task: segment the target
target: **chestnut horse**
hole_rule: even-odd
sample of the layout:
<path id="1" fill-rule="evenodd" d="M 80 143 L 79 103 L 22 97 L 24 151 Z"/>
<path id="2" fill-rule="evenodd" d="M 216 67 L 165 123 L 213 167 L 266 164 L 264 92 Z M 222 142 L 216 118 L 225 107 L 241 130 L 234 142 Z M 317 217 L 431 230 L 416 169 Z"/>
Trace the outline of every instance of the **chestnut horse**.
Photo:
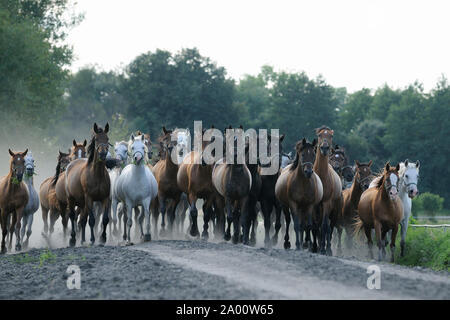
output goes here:
<path id="1" fill-rule="evenodd" d="M 193 151 L 187 154 L 180 166 L 177 175 L 177 184 L 181 191 L 187 194 L 191 220 L 190 234 L 193 238 L 199 236 L 198 223 L 197 224 L 198 211 L 196 205 L 197 199 L 202 198 L 204 201 L 203 207 L 204 221 L 202 236 L 204 239 L 208 238 L 208 228 L 209 222 L 214 213 L 213 206 L 215 207 L 217 217 L 220 230 L 223 231 L 224 227 L 224 219 L 222 199 L 213 185 L 212 178 L 212 174 L 213 164 L 207 164 L 204 159 L 202 154 L 206 147 L 211 143 L 212 139 L 205 142 L 203 138 L 205 131 L 200 132 L 202 144 L 202 148 L 201 152 Z"/>
<path id="2" fill-rule="evenodd" d="M 358 233 L 363 227 L 368 241 L 370 259 L 373 258 L 372 247 L 373 244 L 371 230 L 375 228 L 377 243 L 379 250 L 378 259 L 381 260 L 386 256 L 385 247 L 385 240 L 387 232 L 392 230 L 391 241 L 390 245 L 391 251 L 391 262 L 394 262 L 394 258 L 395 242 L 399 224 L 403 217 L 403 203 L 398 195 L 399 181 L 399 164 L 395 167 L 391 167 L 389 161 L 385 166 L 384 171 L 376 186 L 370 188 L 362 193 L 358 206 L 359 219 L 355 224 L 355 233 Z"/>
<path id="3" fill-rule="evenodd" d="M 55 175 L 46 179 L 41 183 L 39 192 L 42 216 L 44 224 L 43 236 L 44 234 L 45 238 L 50 230 L 50 236 L 54 230 L 54 225 L 61 214 L 64 233 L 66 232 L 68 219 L 67 215 L 65 211 L 66 207 L 61 208 L 60 203 L 57 198 L 56 191 L 56 185 L 58 180 L 64 177 L 64 172 L 70 161 L 70 155 L 59 151 Z M 50 229 L 48 223 L 48 214 L 50 211 Z M 63 188 L 64 197 L 65 199 L 65 191 Z"/>
<path id="4" fill-rule="evenodd" d="M 182 193 L 177 183 L 178 163 L 178 155 L 174 153 L 172 157 L 172 152 L 176 145 L 176 141 L 172 141 L 172 130 L 168 130 L 164 127 L 162 127 L 163 133 L 158 139 L 161 152 L 161 159 L 157 162 L 153 168 L 153 173 L 156 179 L 158 186 L 158 204 L 153 212 L 154 218 L 154 227 L 155 229 L 160 211 L 162 216 L 162 220 L 160 233 L 161 237 L 165 235 L 165 216 L 167 211 L 169 221 L 168 227 L 169 231 L 169 234 L 172 235 L 175 218 L 175 211 L 180 200 L 181 193 Z"/>
<path id="5" fill-rule="evenodd" d="M 307 142 L 305 138 L 296 143 L 296 154 L 294 162 L 283 169 L 277 181 L 275 188 L 275 193 L 277 198 L 282 204 L 286 219 L 286 232 L 284 246 L 285 249 L 290 248 L 289 233 L 290 213 L 294 220 L 294 228 L 296 236 L 296 247 L 298 251 L 303 247 L 311 248 L 310 232 L 312 227 L 314 207 L 319 204 L 323 196 L 323 188 L 322 183 L 319 177 L 313 170 L 313 162 L 315 159 L 315 147 L 317 143 L 316 139 L 311 143 Z M 306 241 L 303 245 L 303 235 L 306 231 Z M 317 237 L 314 237 L 314 244 L 317 248 Z"/>
<path id="6" fill-rule="evenodd" d="M 103 229 L 101 239 L 102 244 L 106 242 L 106 228 L 109 221 L 109 216 L 108 212 L 110 203 L 109 199 L 110 191 L 110 180 L 108 172 L 105 165 L 105 162 L 109 147 L 109 140 L 107 134 L 109 130 L 109 124 L 107 123 L 104 129 L 100 127 L 95 123 L 92 138 L 88 147 L 88 159 L 77 159 L 71 162 L 67 168 L 65 174 L 65 186 L 72 229 L 70 242 L 70 246 L 74 246 L 76 242 L 75 213 L 75 206 L 82 208 L 80 219 L 82 230 L 82 245 L 85 241 L 85 229 L 89 214 L 89 224 L 91 231 L 91 245 L 95 242 L 94 230 L 95 222 L 95 216 L 93 210 L 93 201 L 101 202 L 103 215 Z"/>
<path id="7" fill-rule="evenodd" d="M 86 157 L 86 150 L 87 142 L 88 141 L 84 140 L 83 144 L 75 142 L 77 141 L 75 140 L 73 140 L 73 144 L 70 153 L 70 159 L 71 161 L 77 159 Z"/>
<path id="8" fill-rule="evenodd" d="M 10 170 L 8 175 L 0 178 L 0 209 L 2 233 L 1 254 L 6 253 L 6 242 L 5 242 L 8 231 L 8 223 L 10 214 L 12 213 L 12 223 L 10 227 L 10 231 L 12 234 L 15 230 L 16 240 L 16 251 L 21 251 L 21 245 L 20 236 L 22 215 L 23 211 L 29 200 L 29 194 L 26 184 L 22 181 L 25 170 L 25 158 L 29 149 L 27 149 L 23 152 L 13 152 L 9 149 L 8 151 L 11 156 L 10 165 Z M 11 240 L 9 245 L 11 248 Z"/>
<path id="9" fill-rule="evenodd" d="M 332 255 L 331 244 L 331 238 L 334 226 L 338 217 L 341 213 L 342 207 L 342 184 L 339 175 L 337 174 L 329 163 L 329 157 L 334 131 L 325 126 L 323 126 L 315 130 L 318 137 L 316 156 L 314 164 L 314 172 L 318 174 L 323 185 L 323 197 L 321 202 L 317 207 L 315 223 L 320 225 L 320 252 L 323 254 Z"/>
<path id="10" fill-rule="evenodd" d="M 353 227 L 358 215 L 357 210 L 361 195 L 364 191 L 368 189 L 372 176 L 371 168 L 372 160 L 367 163 L 368 164 L 360 163 L 356 160 L 355 162 L 356 170 L 351 188 L 343 190 L 343 202 L 342 213 L 339 219 L 337 228 L 338 234 L 338 254 L 342 254 L 341 247 L 341 243 L 342 229 L 345 228 L 346 232 L 346 243 L 349 250 L 352 246 L 352 239 L 354 232 Z"/>

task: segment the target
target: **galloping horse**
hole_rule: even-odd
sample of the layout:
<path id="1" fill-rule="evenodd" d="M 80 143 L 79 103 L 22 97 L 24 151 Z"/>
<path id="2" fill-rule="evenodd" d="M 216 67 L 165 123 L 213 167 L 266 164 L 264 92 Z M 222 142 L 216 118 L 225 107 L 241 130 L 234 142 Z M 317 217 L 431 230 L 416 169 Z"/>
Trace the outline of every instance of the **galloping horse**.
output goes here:
<path id="1" fill-rule="evenodd" d="M 175 211 L 180 200 L 181 192 L 177 184 L 178 162 L 178 156 L 174 159 L 172 156 L 172 152 L 176 144 L 176 142 L 172 140 L 173 131 L 162 127 L 163 135 L 158 138 L 161 150 L 161 160 L 157 162 L 153 168 L 153 173 L 158 184 L 158 208 L 155 208 L 154 214 L 155 224 L 157 223 L 159 212 L 160 210 L 162 217 L 160 235 L 164 237 L 165 231 L 165 216 L 167 210 L 169 221 L 169 234 L 172 235 L 175 216 Z"/>
<path id="2" fill-rule="evenodd" d="M 158 185 L 150 169 L 145 163 L 146 149 L 144 142 L 144 135 L 139 138 L 135 138 L 132 134 L 131 139 L 132 143 L 129 149 L 133 162 L 127 165 L 122 171 L 115 184 L 114 193 L 125 206 L 126 210 L 126 214 L 124 217 L 124 223 L 127 227 L 124 230 L 123 239 L 127 241 L 127 244 L 131 244 L 131 239 L 130 235 L 132 223 L 132 209 L 140 205 L 144 207 L 138 219 L 142 236 L 146 242 L 151 240 L 150 227 L 150 206 L 152 201 L 156 198 L 158 190 Z M 146 230 L 144 235 L 143 226 L 144 216 L 146 221 Z"/>
<path id="3" fill-rule="evenodd" d="M 127 165 L 128 159 L 128 143 L 125 141 L 115 142 L 114 148 L 115 154 L 115 158 L 118 162 L 118 165 L 111 169 L 109 172 L 111 187 L 110 197 L 111 199 L 112 216 L 113 228 L 113 232 L 116 236 L 118 231 L 117 228 L 117 209 L 119 201 L 114 191 L 117 179 L 125 166 Z M 120 211 L 119 216 L 119 231 L 121 228 L 121 223 L 122 211 Z"/>
<path id="4" fill-rule="evenodd" d="M 187 154 L 179 168 L 177 175 L 177 184 L 181 191 L 187 194 L 190 208 L 190 215 L 192 224 L 189 232 L 192 237 L 197 237 L 199 234 L 197 219 L 198 215 L 196 204 L 198 198 L 204 199 L 203 209 L 204 217 L 204 223 L 202 237 L 207 239 L 208 235 L 208 225 L 212 215 L 214 214 L 213 209 L 213 204 L 217 211 L 217 215 L 220 220 L 220 228 L 223 229 L 223 206 L 221 205 L 220 196 L 213 185 L 212 178 L 212 174 L 213 164 L 207 164 L 204 160 L 202 154 L 205 149 L 212 141 L 204 141 L 203 137 L 205 130 L 198 134 L 201 134 L 202 148 L 201 152 L 193 151 Z"/>
<path id="5" fill-rule="evenodd" d="M 33 181 L 33 177 L 35 173 L 35 167 L 34 160 L 30 151 L 25 158 L 25 168 L 24 181 L 27 186 L 29 195 L 29 199 L 27 204 L 23 212 L 23 225 L 21 231 L 21 240 L 25 248 L 28 246 L 28 242 L 32 232 L 32 226 L 34 213 L 38 210 L 39 206 L 39 197 L 34 187 Z M 25 231 L 27 235 L 27 239 L 23 242 L 24 241 Z"/>
<path id="6" fill-rule="evenodd" d="M 371 231 L 374 227 L 376 235 L 377 243 L 379 250 L 378 260 L 382 260 L 386 254 L 385 249 L 385 239 L 388 231 L 392 230 L 390 249 L 391 247 L 391 262 L 394 262 L 394 253 L 396 236 L 398 231 L 398 226 L 403 217 L 403 205 L 401 200 L 398 196 L 399 177 L 398 172 L 400 168 L 399 163 L 395 168 L 390 166 L 388 161 L 385 167 L 381 178 L 377 180 L 376 186 L 371 187 L 362 193 L 358 207 L 359 220 L 355 223 L 355 233 L 358 233 L 363 227 L 368 240 L 369 252 L 369 257 L 373 259 L 372 246 L 373 245 Z"/>
<path id="7" fill-rule="evenodd" d="M 9 154 L 11 155 L 9 175 L 0 178 L 0 209 L 2 233 L 1 254 L 7 253 L 5 241 L 8 231 L 8 223 L 10 214 L 13 213 L 10 229 L 11 235 L 15 229 L 16 240 L 16 252 L 21 250 L 20 232 L 21 228 L 21 223 L 23 211 L 29 200 L 29 196 L 28 189 L 25 183 L 22 181 L 25 170 L 25 158 L 29 149 L 27 149 L 23 152 L 14 153 L 9 149 Z M 11 247 L 12 243 L 10 240 L 9 246 Z"/>
<path id="8" fill-rule="evenodd" d="M 46 179 L 41 183 L 39 192 L 41 209 L 44 226 L 43 234 L 46 238 L 49 231 L 51 236 L 54 230 L 54 225 L 60 215 L 61 215 L 64 233 L 66 233 L 68 218 L 66 214 L 67 203 L 65 189 L 63 184 L 59 191 L 62 193 L 62 200 L 58 200 L 56 188 L 57 184 L 57 181 L 63 179 L 66 168 L 70 162 L 70 155 L 59 151 L 55 175 Z M 50 211 L 50 229 L 48 225 L 48 214 Z M 61 207 L 61 202 L 64 204 Z"/>
<path id="9" fill-rule="evenodd" d="M 290 214 L 292 214 L 294 221 L 294 228 L 296 235 L 296 247 L 299 251 L 303 246 L 303 234 L 306 230 L 306 238 L 305 247 L 311 248 L 310 232 L 312 227 L 312 222 L 314 206 L 318 205 L 322 199 L 323 195 L 323 188 L 322 183 L 319 177 L 313 170 L 313 162 L 315 158 L 315 147 L 317 143 L 316 139 L 311 143 L 307 142 L 305 138 L 296 143 L 296 156 L 294 162 L 283 169 L 277 181 L 275 188 L 275 193 L 277 198 L 282 204 L 286 219 L 286 232 L 284 246 L 285 249 L 290 248 L 289 235 Z M 317 249 L 317 238 L 315 235 L 314 240 L 314 245 Z"/>
<path id="10" fill-rule="evenodd" d="M 95 242 L 94 230 L 95 222 L 95 218 L 93 210 L 93 201 L 101 202 L 103 214 L 103 231 L 101 237 L 101 243 L 106 243 L 106 228 L 109 221 L 109 216 L 108 212 L 109 206 L 110 180 L 108 172 L 105 165 L 105 162 L 109 147 L 109 140 L 107 134 L 109 130 L 108 122 L 103 130 L 100 126 L 99 128 L 95 122 L 92 138 L 88 147 L 88 159 L 77 159 L 71 162 L 67 168 L 65 174 L 65 186 L 67 197 L 72 230 L 69 245 L 74 246 L 76 241 L 75 214 L 75 206 L 82 208 L 80 219 L 82 230 L 82 243 L 85 243 L 85 229 L 89 214 L 89 224 L 91 231 L 91 244 Z"/>
<path id="11" fill-rule="evenodd" d="M 320 223 L 320 234 L 321 238 L 320 250 L 322 254 L 332 255 L 331 244 L 331 237 L 336 220 L 341 213 L 342 207 L 342 186 L 340 177 L 333 169 L 329 163 L 329 152 L 332 145 L 332 142 L 334 131 L 325 126 L 323 126 L 315 130 L 318 137 L 316 156 L 314 164 L 314 172 L 317 173 L 320 178 L 323 185 L 323 197 L 321 202 L 317 208 L 316 223 Z"/>
<path id="12" fill-rule="evenodd" d="M 356 160 L 355 162 L 356 168 L 356 174 L 355 172 L 353 183 L 350 189 L 343 190 L 343 201 L 342 214 L 339 218 L 337 227 L 338 233 L 338 254 L 341 254 L 341 244 L 342 228 L 345 228 L 346 232 L 347 248 L 352 248 L 352 237 L 354 233 L 353 226 L 358 216 L 357 209 L 362 193 L 368 189 L 372 173 L 371 170 L 372 161 L 366 164 L 360 163 Z"/>
<path id="13" fill-rule="evenodd" d="M 354 175 L 353 168 L 349 163 L 347 156 L 344 149 L 337 145 L 332 150 L 330 157 L 330 163 L 333 168 L 336 172 L 341 177 L 342 187 L 343 190 L 347 189 L 351 187 Z"/>
<path id="14" fill-rule="evenodd" d="M 238 243 L 240 239 L 240 233 L 241 223 L 240 219 L 241 211 L 246 209 L 252 183 L 252 176 L 245 162 L 245 159 L 238 160 L 237 146 L 235 144 L 233 163 L 227 163 L 225 158 L 222 159 L 216 162 L 213 169 L 212 176 L 212 181 L 215 188 L 224 199 L 227 216 L 227 228 L 225 234 L 225 240 L 228 241 L 231 237 L 230 228 L 232 222 L 234 229 L 233 238 L 232 240 L 234 244 Z M 246 221 L 244 228 L 245 230 L 244 240 L 248 243 L 248 237 L 249 221 Z M 245 156 L 247 155 L 249 148 L 246 144 Z M 244 216 L 248 215 L 244 212 Z"/>

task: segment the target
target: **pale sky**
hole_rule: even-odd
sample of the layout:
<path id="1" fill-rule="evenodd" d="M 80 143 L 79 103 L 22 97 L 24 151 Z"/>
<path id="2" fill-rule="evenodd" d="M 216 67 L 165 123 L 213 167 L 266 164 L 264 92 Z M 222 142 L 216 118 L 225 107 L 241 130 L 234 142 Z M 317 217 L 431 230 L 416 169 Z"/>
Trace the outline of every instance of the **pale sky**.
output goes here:
<path id="1" fill-rule="evenodd" d="M 203 56 L 208 56 L 220 66 L 224 66 L 230 76 L 237 80 L 245 74 L 256 75 L 264 64 L 273 65 L 276 70 L 305 71 L 310 78 L 322 74 L 328 83 L 336 87 L 345 86 L 351 93 L 364 87 L 376 88 L 386 83 L 396 88 L 405 86 L 417 80 L 422 83 L 427 91 L 434 87 L 441 74 L 450 77 L 450 1 L 425 0 L 421 1 L 381 0 L 330 1 L 320 0 L 300 1 L 226 0 L 77 0 L 77 10 L 85 13 L 85 20 L 70 32 L 68 42 L 73 45 L 76 59 L 71 70 L 76 71 L 82 66 L 96 64 L 103 70 L 115 70 L 127 64 L 140 54 L 160 48 L 174 53 L 184 48 L 197 47 Z"/>

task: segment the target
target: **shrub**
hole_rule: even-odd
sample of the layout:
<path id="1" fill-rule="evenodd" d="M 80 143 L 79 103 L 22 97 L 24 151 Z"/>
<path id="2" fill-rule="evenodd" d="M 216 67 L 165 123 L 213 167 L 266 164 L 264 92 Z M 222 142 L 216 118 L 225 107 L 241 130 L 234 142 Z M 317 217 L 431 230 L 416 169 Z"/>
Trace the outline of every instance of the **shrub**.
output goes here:
<path id="1" fill-rule="evenodd" d="M 441 211 L 443 207 L 444 199 L 437 194 L 433 194 L 429 192 L 425 192 L 417 197 L 413 200 L 413 212 L 416 217 L 418 212 L 424 212 L 428 216 L 434 216 L 437 212 Z"/>

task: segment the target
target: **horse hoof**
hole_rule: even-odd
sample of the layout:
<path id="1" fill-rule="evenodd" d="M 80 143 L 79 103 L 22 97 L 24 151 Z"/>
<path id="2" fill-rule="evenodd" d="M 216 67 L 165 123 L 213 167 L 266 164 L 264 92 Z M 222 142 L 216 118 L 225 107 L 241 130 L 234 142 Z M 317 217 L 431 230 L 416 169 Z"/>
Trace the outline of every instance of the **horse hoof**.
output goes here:
<path id="1" fill-rule="evenodd" d="M 165 237 L 166 236 L 166 232 L 165 229 L 161 229 L 159 233 L 160 238 L 161 237 Z"/>
<path id="2" fill-rule="evenodd" d="M 151 240 L 151 235 L 149 234 L 145 234 L 144 237 L 144 242 L 150 242 Z"/>
<path id="3" fill-rule="evenodd" d="M 206 241 L 209 239 L 209 235 L 207 231 L 204 231 L 202 234 L 202 239 Z"/>
<path id="4" fill-rule="evenodd" d="M 17 252 L 21 251 L 21 245 L 19 244 L 18 243 L 15 247 L 16 252 Z"/>
<path id="5" fill-rule="evenodd" d="M 130 241 L 128 241 L 124 244 L 127 246 L 131 246 L 135 244 Z"/>
<path id="6" fill-rule="evenodd" d="M 224 236 L 224 240 L 227 241 L 229 241 L 231 239 L 231 235 L 226 233 Z"/>
<path id="7" fill-rule="evenodd" d="M 277 237 L 273 237 L 272 240 L 272 245 L 275 246 L 277 245 L 278 239 Z"/>
<path id="8" fill-rule="evenodd" d="M 238 235 L 233 235 L 232 239 L 232 243 L 235 244 L 239 243 L 239 239 L 240 240 Z"/>
<path id="9" fill-rule="evenodd" d="M 106 234 L 104 237 L 103 234 L 100 238 L 100 244 L 105 244 L 107 240 L 106 238 Z"/>
<path id="10" fill-rule="evenodd" d="M 327 248 L 326 253 L 327 256 L 332 256 L 333 255 L 332 252 L 331 248 Z"/>
<path id="11" fill-rule="evenodd" d="M 71 238 L 69 241 L 69 243 L 70 247 L 74 247 L 76 243 L 76 239 L 75 238 Z"/>
<path id="12" fill-rule="evenodd" d="M 199 234 L 198 230 L 194 229 L 191 228 L 190 233 L 191 236 L 193 237 L 197 237 Z"/>
<path id="13" fill-rule="evenodd" d="M 309 249 L 310 246 L 308 242 L 304 242 L 302 246 L 304 250 L 305 249 Z"/>
<path id="14" fill-rule="evenodd" d="M 250 246 L 254 247 L 256 244 L 256 239 L 255 238 L 251 238 L 249 244 Z"/>
<path id="15" fill-rule="evenodd" d="M 285 241 L 284 244 L 284 249 L 288 250 L 289 249 L 291 248 L 291 244 L 290 241 Z"/>

